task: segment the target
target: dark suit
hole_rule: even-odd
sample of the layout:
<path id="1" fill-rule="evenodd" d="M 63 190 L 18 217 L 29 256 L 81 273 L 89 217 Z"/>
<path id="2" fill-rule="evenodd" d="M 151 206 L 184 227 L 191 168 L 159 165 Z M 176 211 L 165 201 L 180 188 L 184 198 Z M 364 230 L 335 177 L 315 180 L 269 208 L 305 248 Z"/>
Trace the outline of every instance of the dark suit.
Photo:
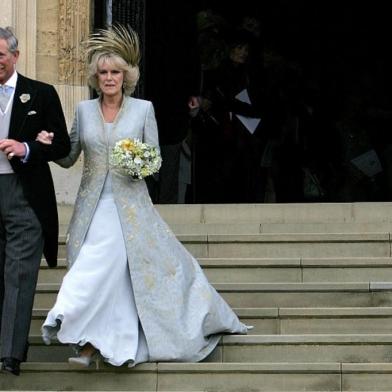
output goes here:
<path id="1" fill-rule="evenodd" d="M 70 144 L 60 100 L 53 86 L 18 75 L 11 115 L 8 138 L 27 143 L 30 150 L 28 160 L 25 164 L 16 156 L 10 161 L 14 174 L 2 175 L 1 205 L 0 248 L 0 312 L 2 317 L 1 330 L 1 357 L 11 357 L 24 361 L 27 350 L 27 341 L 34 295 L 42 250 L 49 265 L 54 268 L 57 264 L 58 218 L 54 188 L 48 162 L 66 156 L 70 149 Z M 54 133 L 53 144 L 44 145 L 34 140 L 41 129 Z M 8 182 L 12 196 L 3 188 Z"/>

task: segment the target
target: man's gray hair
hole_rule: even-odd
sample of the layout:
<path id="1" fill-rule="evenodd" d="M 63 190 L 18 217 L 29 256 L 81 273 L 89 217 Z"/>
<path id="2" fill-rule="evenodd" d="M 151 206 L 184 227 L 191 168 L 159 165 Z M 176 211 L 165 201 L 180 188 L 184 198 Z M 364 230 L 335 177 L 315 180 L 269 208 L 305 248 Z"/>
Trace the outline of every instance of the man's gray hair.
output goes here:
<path id="1" fill-rule="evenodd" d="M 4 28 L 0 27 L 0 39 L 4 39 L 7 43 L 8 45 L 8 49 L 11 53 L 15 53 L 18 49 L 18 40 L 14 34 L 12 28 L 10 27 L 6 27 Z"/>

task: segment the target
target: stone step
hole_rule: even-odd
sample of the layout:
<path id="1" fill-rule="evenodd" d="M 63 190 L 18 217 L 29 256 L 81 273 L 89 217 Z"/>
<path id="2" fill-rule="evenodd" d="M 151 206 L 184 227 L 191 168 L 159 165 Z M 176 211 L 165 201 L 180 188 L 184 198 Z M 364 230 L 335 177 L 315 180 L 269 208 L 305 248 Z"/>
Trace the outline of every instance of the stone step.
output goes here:
<path id="1" fill-rule="evenodd" d="M 350 222 L 344 223 L 336 222 L 334 223 L 245 223 L 188 223 L 184 224 L 168 223 L 171 229 L 176 235 L 228 234 L 250 234 L 273 233 L 367 233 L 392 232 L 392 222 L 370 222 Z M 63 227 L 62 232 L 67 229 Z"/>
<path id="2" fill-rule="evenodd" d="M 392 307 L 361 307 L 347 308 L 281 308 L 278 310 L 279 314 L 279 333 L 284 334 L 389 334 L 392 330 Z M 242 311 L 243 318 L 246 312 Z M 251 323 L 251 319 L 246 323 Z"/>
<path id="3" fill-rule="evenodd" d="M 205 361 L 210 362 L 249 363 L 268 362 L 361 362 L 392 362 L 392 334 L 322 334 L 306 335 L 300 334 L 298 335 L 227 335 L 223 336 L 220 343 L 214 351 Z M 30 347 L 28 360 L 32 362 L 41 362 L 52 361 L 59 362 L 66 361 L 68 357 L 74 355 L 72 349 L 67 345 L 55 343 L 49 346 L 44 345 L 40 336 L 29 336 Z"/>
<path id="4" fill-rule="evenodd" d="M 273 223 L 265 224 L 261 223 L 259 231 L 261 233 L 365 233 L 392 232 L 392 222 L 354 222 L 332 223 Z M 237 227 L 233 225 L 232 233 L 235 234 L 240 233 L 247 234 L 244 226 L 241 232 L 233 230 Z M 179 227 L 175 226 L 177 230 L 184 229 L 178 233 L 188 234 L 185 227 Z M 222 230 L 222 233 L 218 232 L 215 234 L 225 234 L 221 228 L 217 227 L 217 230 Z M 193 232 L 189 232 L 189 234 L 193 234 Z"/>
<path id="5" fill-rule="evenodd" d="M 298 283 L 303 282 L 357 282 L 386 280 L 392 282 L 392 257 L 347 257 L 345 258 L 199 258 L 198 260 L 209 280 L 218 283 L 230 283 L 234 282 L 241 283 L 286 282 Z M 52 269 L 47 267 L 46 262 L 42 262 L 39 278 L 39 283 L 60 283 L 66 271 L 65 259 L 60 259 L 58 268 Z"/>
<path id="6" fill-rule="evenodd" d="M 99 369 L 77 370 L 64 363 L 24 363 L 22 367 L 22 373 L 20 377 L 0 377 L 0 388 L 12 390 L 25 389 L 31 390 L 33 385 L 35 390 L 58 389 L 60 385 L 62 390 L 125 391 L 137 391 L 142 389 L 148 391 L 195 391 L 199 390 L 221 392 L 256 391 L 294 391 L 299 390 L 340 391 L 341 364 L 273 364 L 269 365 L 261 364 L 192 364 L 160 363 L 142 364 L 133 369 L 111 367 L 100 364 Z"/>
<path id="7" fill-rule="evenodd" d="M 94 391 L 153 391 L 157 392 L 172 391 L 256 392 L 339 391 L 349 392 L 360 391 L 390 391 L 392 383 L 392 365 L 388 363 L 341 363 L 337 362 L 313 363 L 171 363 L 153 363 L 143 364 L 131 369 L 125 367 L 115 368 L 103 364 L 83 370 L 72 368 L 67 363 L 23 363 L 21 377 L 0 376 L 0 390 L 48 391 L 85 390 Z"/>
<path id="8" fill-rule="evenodd" d="M 368 308 L 361 307 L 357 308 L 234 308 L 235 312 L 246 325 L 251 325 L 255 328 L 249 331 L 249 335 L 284 334 L 387 334 L 392 331 L 392 307 L 380 307 Z M 33 314 L 30 331 L 31 335 L 39 335 L 42 324 L 47 315 L 48 309 L 34 309 Z"/>
<path id="9" fill-rule="evenodd" d="M 164 220 L 171 224 L 205 223 L 210 224 L 233 223 L 249 223 L 264 224 L 275 223 L 279 224 L 294 223 L 383 223 L 392 223 L 392 217 L 389 213 L 392 206 L 392 202 L 376 202 L 364 203 L 302 203 L 242 204 L 218 204 L 156 205 L 157 210 Z M 58 205 L 60 224 L 68 225 L 73 209 L 73 205 Z"/>
<path id="10" fill-rule="evenodd" d="M 296 257 L 359 257 L 369 256 L 376 257 L 391 257 L 391 243 L 389 231 L 384 233 L 301 233 L 297 234 L 269 233 L 250 235 L 241 234 L 237 235 L 220 235 L 216 234 L 206 235 L 179 235 L 178 238 L 193 255 L 198 258 L 235 257 L 262 257 L 266 258 L 275 257 L 283 258 Z M 59 258 L 66 257 L 64 238 L 60 238 L 59 247 Z"/>
<path id="11" fill-rule="evenodd" d="M 386 282 L 324 283 L 239 283 L 212 283 L 231 307 L 239 308 L 260 307 L 362 307 L 392 306 L 392 283 Z M 42 283 L 37 285 L 34 303 L 34 308 L 49 308 L 53 306 L 59 288 L 59 284 L 44 284 Z"/>
<path id="12" fill-rule="evenodd" d="M 222 352 L 215 352 L 214 356 L 224 362 L 281 362 L 378 362 L 392 362 L 392 335 L 364 334 L 338 334 L 300 335 L 262 335 L 244 336 L 236 335 L 223 337 L 222 344 L 216 348 Z"/>
<path id="13" fill-rule="evenodd" d="M 244 234 L 281 233 L 369 233 L 392 232 L 392 222 L 357 222 L 348 222 L 344 223 L 252 223 L 187 223 L 181 224 L 173 223 L 169 223 L 169 226 L 176 235 L 184 235 L 233 234 Z M 69 225 L 63 225 L 60 225 L 60 235 L 65 236 Z"/>
<path id="14" fill-rule="evenodd" d="M 392 258 L 388 257 L 348 257 L 344 258 L 273 258 L 269 259 L 245 258 L 199 258 L 199 263 L 203 268 L 209 280 L 218 283 L 227 283 L 236 282 L 241 283 L 284 282 L 300 283 L 301 282 L 309 283 L 314 282 L 343 282 L 388 281 L 392 281 Z"/>
<path id="15" fill-rule="evenodd" d="M 198 252 L 197 256 L 202 257 L 204 252 L 205 257 L 332 257 L 342 257 L 347 256 L 351 257 L 360 256 L 390 257 L 390 238 L 389 233 L 368 233 L 364 234 L 348 233 L 323 233 L 319 234 L 311 233 L 305 234 L 270 234 L 248 235 L 208 235 L 208 242 L 204 248 L 200 246 L 194 250 Z"/>

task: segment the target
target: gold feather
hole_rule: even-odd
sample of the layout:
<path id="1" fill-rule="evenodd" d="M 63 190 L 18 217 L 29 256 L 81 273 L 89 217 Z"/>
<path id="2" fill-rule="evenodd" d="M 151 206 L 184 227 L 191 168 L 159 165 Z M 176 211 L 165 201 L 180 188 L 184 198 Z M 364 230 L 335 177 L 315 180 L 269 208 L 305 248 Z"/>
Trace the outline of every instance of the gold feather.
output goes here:
<path id="1" fill-rule="evenodd" d="M 128 26 L 128 29 L 121 25 L 117 24 L 108 29 L 100 29 L 95 33 L 90 34 L 89 38 L 84 43 L 87 56 L 91 59 L 92 55 L 97 52 L 108 53 L 113 53 L 121 57 L 131 66 L 138 66 L 140 59 L 139 39 L 137 33 L 132 28 Z"/>

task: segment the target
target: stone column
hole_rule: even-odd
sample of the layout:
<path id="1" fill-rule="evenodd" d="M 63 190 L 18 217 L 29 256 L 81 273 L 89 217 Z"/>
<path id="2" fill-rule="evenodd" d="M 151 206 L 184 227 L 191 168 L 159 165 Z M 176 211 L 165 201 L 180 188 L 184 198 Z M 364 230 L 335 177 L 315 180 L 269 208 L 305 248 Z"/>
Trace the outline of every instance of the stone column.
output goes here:
<path id="1" fill-rule="evenodd" d="M 89 98 L 89 92 L 86 82 L 86 66 L 80 44 L 88 35 L 90 31 L 90 0 L 38 0 L 37 33 L 37 78 L 55 85 L 62 101 L 67 123 L 71 125 L 76 104 L 81 100 Z"/>
<path id="2" fill-rule="evenodd" d="M 18 71 L 26 76 L 46 82 L 54 85 L 58 92 L 61 100 L 68 127 L 70 129 L 77 103 L 81 100 L 89 99 L 89 90 L 86 84 L 86 74 L 85 63 L 79 43 L 86 38 L 90 32 L 91 18 L 90 8 L 92 0 L 0 0 L 0 27 L 12 26 L 19 41 L 20 55 L 17 66 Z M 57 196 L 59 203 L 73 204 L 80 180 L 81 160 L 73 168 L 66 171 L 51 163 Z"/>
<path id="3" fill-rule="evenodd" d="M 18 38 L 21 55 L 18 61 L 18 71 L 27 76 L 32 78 L 36 78 L 36 38 L 35 40 L 37 29 L 37 0 L 14 0 L 14 19 L 15 33 Z"/>
<path id="4" fill-rule="evenodd" d="M 37 64 L 37 79 L 53 84 L 59 93 L 69 130 L 71 127 L 76 106 L 78 102 L 89 98 L 89 90 L 86 84 L 86 66 L 80 44 L 88 35 L 90 31 L 90 0 L 37 0 L 37 50 L 36 54 Z M 54 179 L 58 203 L 70 204 L 74 202 L 80 181 L 82 158 L 70 169 L 63 169 L 53 163 L 51 167 Z"/>
<path id="5" fill-rule="evenodd" d="M 14 26 L 14 11 L 13 13 L 14 3 L 10 0 L 0 0 L 0 11 L 1 9 L 0 16 L 0 25 L 1 27 Z"/>
<path id="6" fill-rule="evenodd" d="M 11 26 L 14 30 L 15 34 L 18 38 L 21 55 L 19 59 L 17 67 L 18 71 L 29 77 L 35 78 L 36 56 L 36 21 L 37 0 L 0 0 L 0 24 L 2 27 Z"/>

